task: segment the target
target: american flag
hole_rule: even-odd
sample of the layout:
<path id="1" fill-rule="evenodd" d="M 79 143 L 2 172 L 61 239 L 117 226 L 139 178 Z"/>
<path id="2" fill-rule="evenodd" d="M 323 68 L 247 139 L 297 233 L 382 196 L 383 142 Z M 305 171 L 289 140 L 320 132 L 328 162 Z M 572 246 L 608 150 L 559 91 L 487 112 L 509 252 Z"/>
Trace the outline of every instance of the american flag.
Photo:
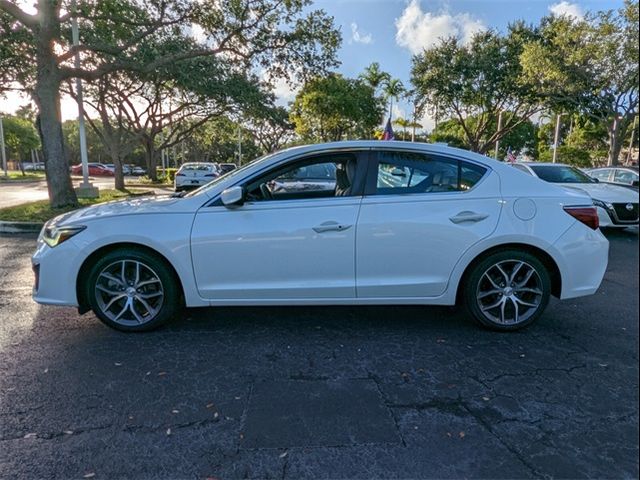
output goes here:
<path id="1" fill-rule="evenodd" d="M 391 123 L 391 117 L 389 117 L 382 135 L 382 140 L 394 140 L 394 134 Z"/>
<path id="2" fill-rule="evenodd" d="M 506 160 L 510 163 L 515 163 L 517 158 L 516 156 L 511 149 L 511 147 L 509 147 L 507 151 L 506 158 Z"/>

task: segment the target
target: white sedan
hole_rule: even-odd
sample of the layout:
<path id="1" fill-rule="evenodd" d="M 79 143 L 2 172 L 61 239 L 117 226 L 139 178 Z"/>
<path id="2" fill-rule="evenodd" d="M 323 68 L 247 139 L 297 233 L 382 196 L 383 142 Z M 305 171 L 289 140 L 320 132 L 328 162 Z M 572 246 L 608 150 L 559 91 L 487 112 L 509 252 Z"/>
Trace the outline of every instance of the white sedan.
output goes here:
<path id="1" fill-rule="evenodd" d="M 356 141 L 297 147 L 265 156 L 182 197 L 140 198 L 93 206 L 59 216 L 44 225 L 32 262 L 36 278 L 33 296 L 38 303 L 78 307 L 81 313 L 92 309 L 102 322 L 121 331 L 150 330 L 178 316 L 182 306 L 192 307 L 234 305 L 374 305 L 379 304 L 464 305 L 470 316 L 488 328 L 511 331 L 530 324 L 542 315 L 551 295 L 565 300 L 595 293 L 607 267 L 608 242 L 599 230 L 597 213 L 588 194 L 566 190 L 523 174 L 502 163 L 474 153 L 438 145 L 398 142 Z M 328 176 L 313 189 L 312 183 L 276 189 L 302 169 L 323 170 Z"/>
<path id="2" fill-rule="evenodd" d="M 602 183 L 572 166 L 562 164 L 530 162 L 532 163 L 520 163 L 512 164 L 515 168 L 548 182 L 557 184 L 566 188 L 586 193 L 592 198 L 593 204 L 597 207 L 600 227 L 608 227 L 623 228 L 638 225 L 639 221 L 639 196 L 638 192 L 625 187 L 606 183 Z"/>
<path id="3" fill-rule="evenodd" d="M 183 190 L 197 188 L 209 182 L 214 178 L 220 175 L 220 172 L 217 165 L 213 163 L 201 162 L 190 162 L 182 165 L 176 173 L 174 181 L 174 188 L 176 192 Z"/>

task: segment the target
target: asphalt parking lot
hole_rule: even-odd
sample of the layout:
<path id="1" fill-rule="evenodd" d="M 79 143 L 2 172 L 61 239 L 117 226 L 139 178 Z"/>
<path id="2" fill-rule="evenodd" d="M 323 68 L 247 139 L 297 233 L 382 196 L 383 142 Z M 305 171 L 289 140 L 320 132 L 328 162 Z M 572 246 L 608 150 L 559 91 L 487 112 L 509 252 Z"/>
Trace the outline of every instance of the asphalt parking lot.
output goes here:
<path id="1" fill-rule="evenodd" d="M 34 237 L 0 237 L 0 478 L 509 478 L 554 477 L 638 478 L 638 230 L 607 233 L 611 243 L 610 266 L 600 291 L 591 297 L 563 302 L 553 301 L 542 319 L 531 328 L 513 335 L 481 331 L 454 308 L 393 307 L 253 308 L 202 309 L 186 311 L 186 319 L 151 334 L 122 334 L 104 327 L 91 313 L 80 317 L 73 309 L 36 306 L 29 298 L 32 280 L 29 257 L 35 246 Z"/>

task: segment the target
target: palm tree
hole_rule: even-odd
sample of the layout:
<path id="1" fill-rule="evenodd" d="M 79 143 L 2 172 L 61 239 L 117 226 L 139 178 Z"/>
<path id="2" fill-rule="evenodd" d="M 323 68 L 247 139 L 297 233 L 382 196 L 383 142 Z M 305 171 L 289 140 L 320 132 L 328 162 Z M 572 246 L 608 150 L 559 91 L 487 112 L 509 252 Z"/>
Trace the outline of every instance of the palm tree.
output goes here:
<path id="1" fill-rule="evenodd" d="M 407 127 L 411 126 L 413 124 L 410 121 L 401 117 L 398 117 L 397 119 L 392 122 L 392 123 L 401 127 L 402 127 L 403 131 L 402 138 L 403 142 L 405 140 L 406 132 Z"/>
<path id="2" fill-rule="evenodd" d="M 361 80 L 363 81 L 372 88 L 376 91 L 382 85 L 390 79 L 390 75 L 386 72 L 380 71 L 380 66 L 378 62 L 375 62 L 365 68 L 364 72 L 360 76 Z"/>
<path id="3" fill-rule="evenodd" d="M 384 82 L 384 93 L 387 99 L 389 99 L 389 116 L 391 119 L 392 113 L 393 100 L 399 98 L 405 90 L 403 83 L 398 79 L 390 79 Z"/>

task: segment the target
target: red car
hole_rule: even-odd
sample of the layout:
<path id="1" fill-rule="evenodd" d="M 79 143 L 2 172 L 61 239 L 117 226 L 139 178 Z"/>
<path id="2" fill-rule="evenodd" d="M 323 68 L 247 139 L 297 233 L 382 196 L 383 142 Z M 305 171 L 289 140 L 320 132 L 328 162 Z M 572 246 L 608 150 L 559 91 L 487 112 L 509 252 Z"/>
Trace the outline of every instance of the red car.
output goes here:
<path id="1" fill-rule="evenodd" d="M 99 163 L 88 163 L 88 174 L 92 176 L 114 176 L 114 172 L 110 169 L 104 165 Z M 71 166 L 71 173 L 75 175 L 82 175 L 82 164 L 81 164 Z"/>

